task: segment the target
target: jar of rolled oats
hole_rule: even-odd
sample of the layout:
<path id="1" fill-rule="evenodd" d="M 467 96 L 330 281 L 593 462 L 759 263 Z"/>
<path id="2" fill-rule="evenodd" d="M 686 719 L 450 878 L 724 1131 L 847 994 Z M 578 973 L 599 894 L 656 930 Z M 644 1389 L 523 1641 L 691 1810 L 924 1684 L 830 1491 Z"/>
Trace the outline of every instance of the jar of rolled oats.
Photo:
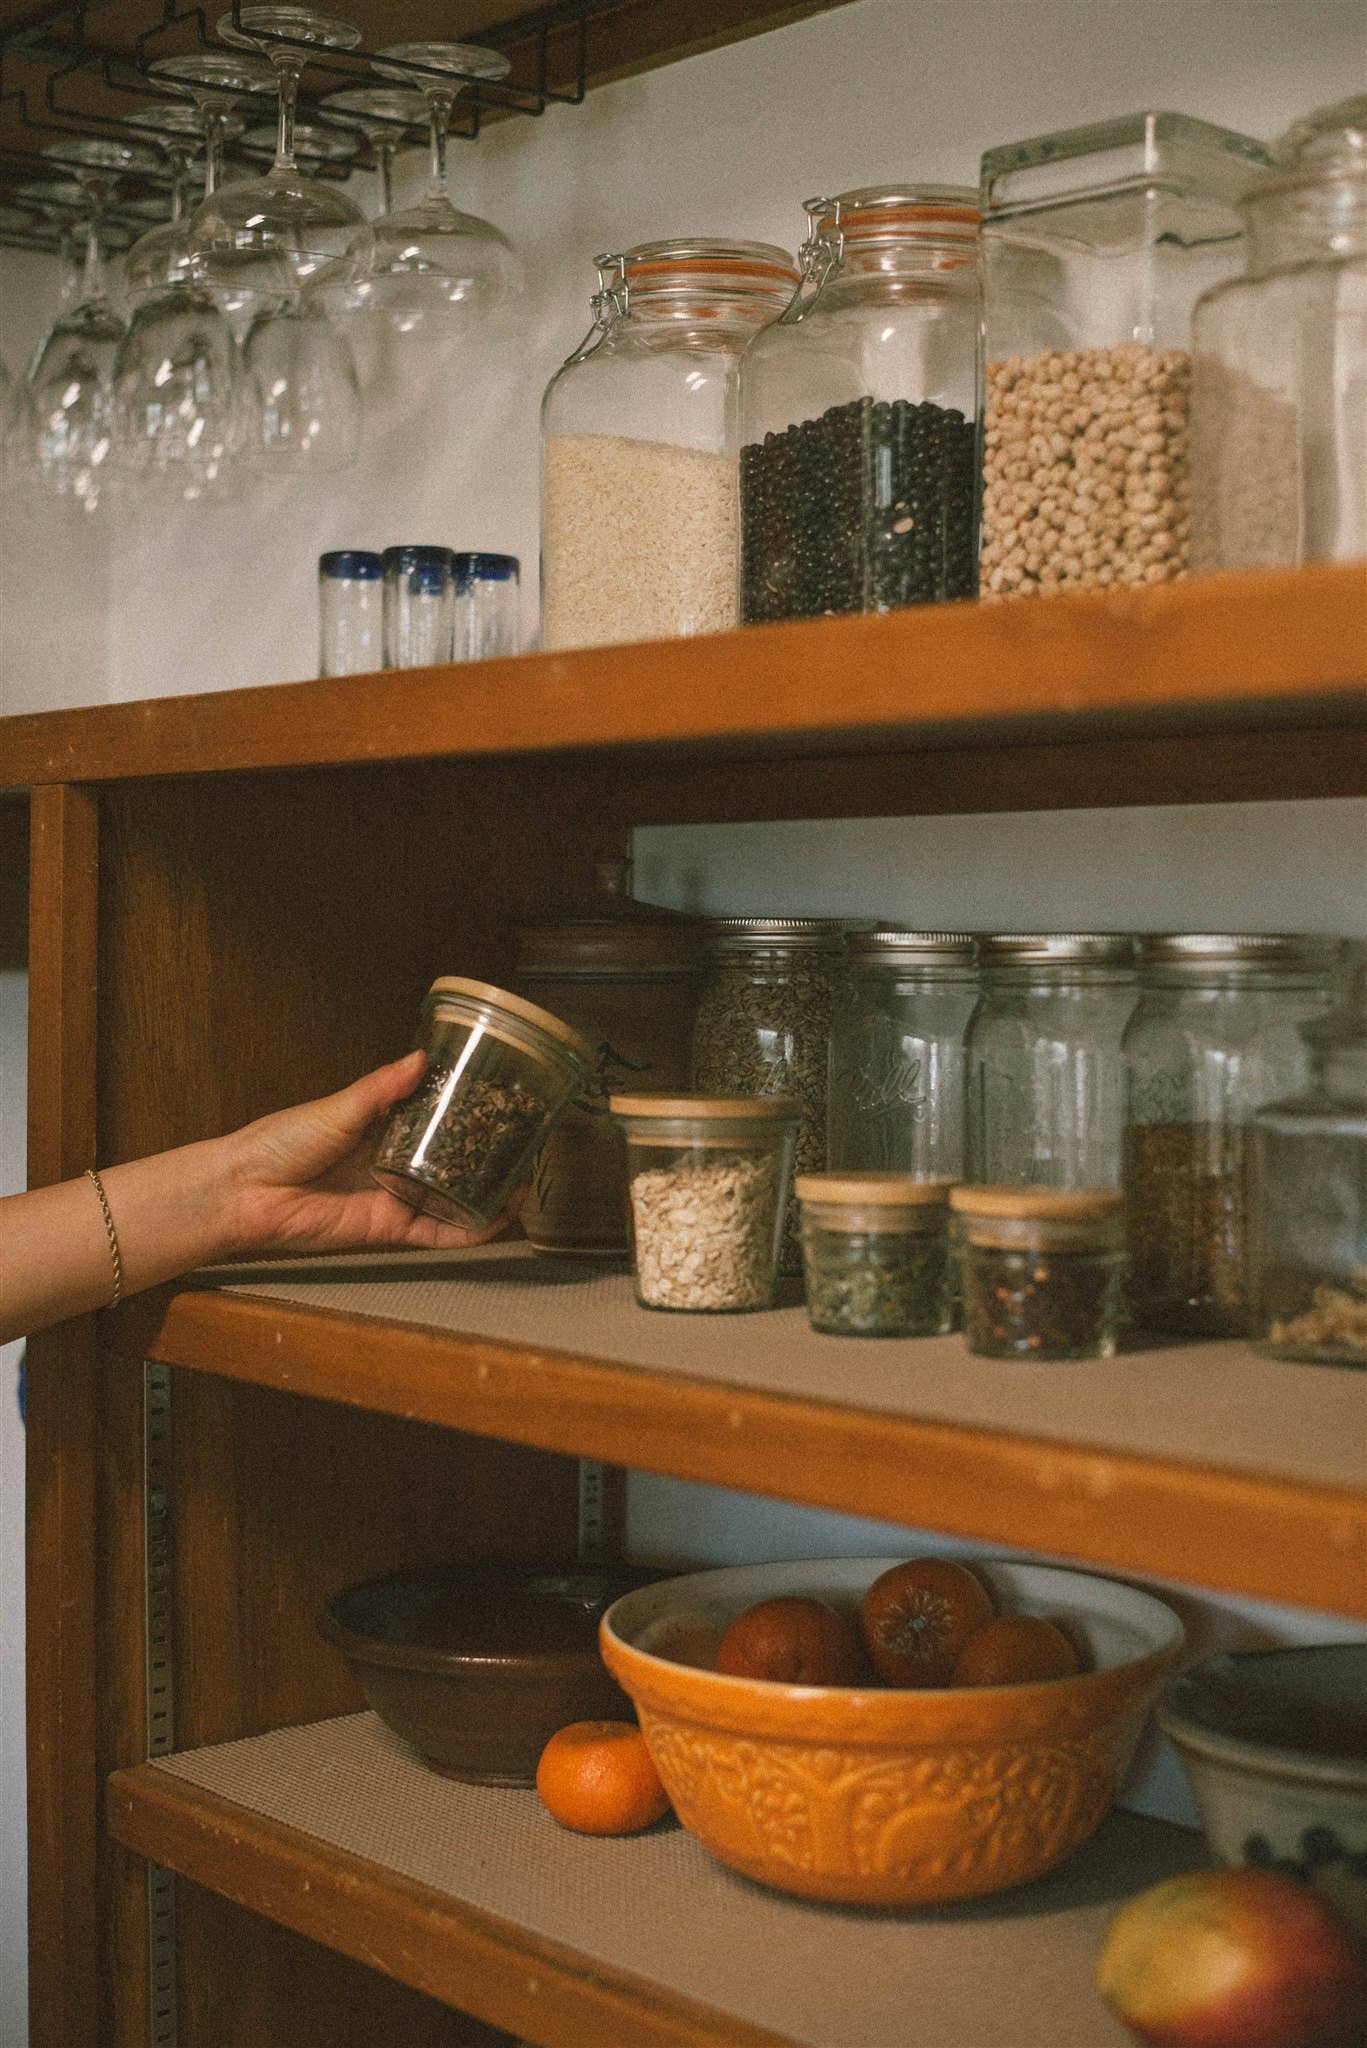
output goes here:
<path id="1" fill-rule="evenodd" d="M 1190 536 L 1188 457 L 1191 310 L 1201 294 L 1242 267 L 1241 202 L 1268 174 L 1268 152 L 1255 139 L 1169 112 L 1148 112 L 992 149 L 983 156 L 981 181 L 985 375 L 980 590 L 985 598 L 1034 596 L 1062 589 L 1159 584 L 1187 574 Z"/>
<path id="2" fill-rule="evenodd" d="M 643 1307 L 681 1311 L 730 1312 L 767 1308 L 774 1299 L 780 1237 L 789 1199 L 794 1143 L 803 1115 L 801 1103 L 788 1097 L 620 1095 L 611 1098 L 610 1109 L 626 1140 L 632 1246 L 637 1298 Z"/>

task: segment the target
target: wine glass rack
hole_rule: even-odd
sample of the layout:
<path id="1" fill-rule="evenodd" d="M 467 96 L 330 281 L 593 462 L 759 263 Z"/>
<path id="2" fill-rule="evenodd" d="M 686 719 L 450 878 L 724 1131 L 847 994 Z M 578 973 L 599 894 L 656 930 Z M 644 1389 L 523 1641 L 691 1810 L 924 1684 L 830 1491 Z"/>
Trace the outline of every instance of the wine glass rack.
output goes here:
<path id="1" fill-rule="evenodd" d="M 228 12 L 239 25 L 244 1 L 184 7 L 171 0 L 70 0 L 23 13 L 0 1 L 0 246 L 56 251 L 61 229 L 48 206 L 19 196 L 24 184 L 58 173 L 42 150 L 65 134 L 146 140 L 126 119 L 137 103 L 168 97 L 149 67 L 158 58 L 193 50 L 231 50 L 213 27 Z M 285 36 L 262 33 L 259 38 L 308 51 L 299 102 L 300 119 L 308 119 L 324 93 L 374 80 L 370 59 L 384 45 L 441 34 L 499 49 L 511 62 L 506 81 L 468 80 L 454 111 L 451 136 L 474 141 L 490 119 L 540 115 L 551 105 L 581 103 L 590 78 L 590 27 L 623 10 L 630 0 L 560 0 L 534 11 L 496 19 L 498 2 L 443 7 L 435 25 L 430 7 L 379 0 L 340 1 L 339 12 L 362 28 L 363 43 L 354 50 L 320 52 Z M 110 223 L 142 232 L 146 218 L 131 224 L 121 209 L 170 189 L 170 174 L 159 168 L 123 179 Z M 310 176 L 346 179 L 368 153 L 359 132 L 351 158 L 310 166 Z M 230 143 L 226 161 L 252 166 L 252 152 Z M 415 87 L 429 74 L 425 66 L 404 66 Z M 387 81 L 397 68 L 387 59 Z"/>

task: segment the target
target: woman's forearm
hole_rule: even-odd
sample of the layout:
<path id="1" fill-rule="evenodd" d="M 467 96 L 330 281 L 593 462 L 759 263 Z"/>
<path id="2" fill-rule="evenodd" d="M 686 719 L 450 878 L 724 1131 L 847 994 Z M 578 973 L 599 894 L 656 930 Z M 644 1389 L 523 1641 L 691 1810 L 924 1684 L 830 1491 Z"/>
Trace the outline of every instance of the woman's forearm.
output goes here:
<path id="1" fill-rule="evenodd" d="M 100 1172 L 118 1242 L 124 1295 L 130 1295 L 237 1250 L 231 1233 L 232 1139 L 225 1137 Z M 114 1267 L 104 1218 L 94 1185 L 85 1178 L 0 1199 L 0 1343 L 109 1304 L 114 1293 Z"/>

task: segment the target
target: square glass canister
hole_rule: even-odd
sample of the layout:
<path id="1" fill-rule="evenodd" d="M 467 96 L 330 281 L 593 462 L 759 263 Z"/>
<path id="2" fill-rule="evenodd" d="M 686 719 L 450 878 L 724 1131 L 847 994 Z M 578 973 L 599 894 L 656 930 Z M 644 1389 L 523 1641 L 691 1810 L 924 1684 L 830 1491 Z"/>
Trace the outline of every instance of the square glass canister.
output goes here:
<path id="1" fill-rule="evenodd" d="M 1201 293 L 1241 268 L 1243 227 L 1238 203 L 1268 174 L 1268 151 L 1255 139 L 1171 112 L 1148 112 L 989 149 L 981 168 L 984 398 L 980 588 L 986 598 L 1033 596 L 1060 589 L 1157 584 L 1186 575 L 1190 537 L 1188 457 L 1192 310 Z"/>

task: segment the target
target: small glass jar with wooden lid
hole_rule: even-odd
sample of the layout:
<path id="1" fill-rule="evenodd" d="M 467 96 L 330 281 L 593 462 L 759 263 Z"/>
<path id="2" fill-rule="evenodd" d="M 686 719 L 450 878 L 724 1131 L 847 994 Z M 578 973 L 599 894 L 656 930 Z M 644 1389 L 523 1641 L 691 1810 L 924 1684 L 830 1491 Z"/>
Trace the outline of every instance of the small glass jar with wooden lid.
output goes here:
<path id="1" fill-rule="evenodd" d="M 1123 1206 L 1121 1195 L 1110 1189 L 996 1185 L 955 1187 L 948 1198 L 960 1225 L 963 1267 L 964 1328 L 969 1349 L 979 1355 L 1005 1359 L 1069 1360 L 1112 1356 L 1116 1349 L 1122 1308 Z"/>
<path id="2" fill-rule="evenodd" d="M 595 1063 L 595 1047 L 562 1020 L 515 994 L 476 980 L 450 976 L 434 981 L 422 1007 L 419 1042 L 428 1062 L 418 1088 L 389 1114 L 370 1169 L 373 1180 L 413 1208 L 454 1223 L 484 1229 L 498 1220 L 558 1114 L 588 1085 Z"/>
<path id="3" fill-rule="evenodd" d="M 646 1308 L 681 1311 L 730 1312 L 768 1308 L 773 1303 L 781 1232 L 789 1198 L 794 1144 L 804 1111 L 795 1097 L 644 1095 L 612 1096 L 610 1108 L 626 1139 L 633 1260 L 638 1301 Z"/>
<path id="4" fill-rule="evenodd" d="M 794 1190 L 801 1207 L 801 1228 L 808 1317 L 814 1329 L 831 1335 L 910 1337 L 941 1335 L 951 1328 L 952 1294 L 947 1205 L 952 1182 L 947 1178 L 916 1178 L 907 1174 L 875 1171 L 799 1174 Z"/>

